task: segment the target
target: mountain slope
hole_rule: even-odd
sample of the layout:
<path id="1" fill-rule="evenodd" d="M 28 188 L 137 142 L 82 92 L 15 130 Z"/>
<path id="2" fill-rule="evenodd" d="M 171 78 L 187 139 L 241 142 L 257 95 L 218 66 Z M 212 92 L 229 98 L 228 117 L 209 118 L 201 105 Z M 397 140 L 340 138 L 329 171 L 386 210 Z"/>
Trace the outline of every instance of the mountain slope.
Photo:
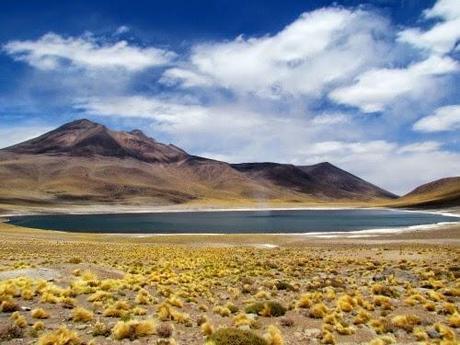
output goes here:
<path id="1" fill-rule="evenodd" d="M 309 166 L 298 166 L 303 171 L 309 174 L 316 183 L 331 187 L 341 190 L 344 193 L 354 195 L 358 198 L 362 195 L 367 195 L 370 199 L 375 198 L 390 198 L 392 199 L 397 197 L 396 195 L 370 183 L 354 175 L 327 162 L 321 163 Z"/>
<path id="2" fill-rule="evenodd" d="M 400 206 L 434 207 L 443 207 L 460 206 L 460 176 L 458 177 L 453 177 L 440 179 L 420 186 L 397 200 L 393 205 Z"/>
<path id="3" fill-rule="evenodd" d="M 396 196 L 327 163 L 298 167 L 293 165 L 272 163 L 254 163 L 232 164 L 191 155 L 173 145 L 162 144 L 136 130 L 128 132 L 111 130 L 102 125 L 86 120 L 79 120 L 64 125 L 52 131 L 31 140 L 0 150 L 0 202 L 31 203 L 94 203 L 163 204 L 195 202 L 203 203 L 221 202 L 236 205 L 243 203 L 269 203 L 366 202 L 372 200 L 389 200 Z"/>
<path id="4" fill-rule="evenodd" d="M 256 180 L 260 182 L 269 181 L 275 185 L 294 190 L 300 193 L 312 195 L 318 198 L 326 200 L 331 199 L 365 200 L 395 198 L 395 195 L 377 187 L 353 175 L 326 162 L 311 166 L 296 166 L 287 164 L 267 163 L 252 163 L 232 164 L 232 167 Z"/>
<path id="5" fill-rule="evenodd" d="M 181 161 L 189 156 L 186 152 L 172 145 L 167 145 L 157 142 L 153 139 L 146 136 L 139 130 L 135 130 L 130 132 L 118 132 L 109 130 L 105 126 L 83 119 L 66 124 L 54 130 L 36 138 L 4 149 L 5 151 L 22 154 L 65 154 L 75 156 L 90 156 L 99 155 L 108 157 L 127 158 L 133 158 L 148 162 L 160 162 L 167 163 Z"/>

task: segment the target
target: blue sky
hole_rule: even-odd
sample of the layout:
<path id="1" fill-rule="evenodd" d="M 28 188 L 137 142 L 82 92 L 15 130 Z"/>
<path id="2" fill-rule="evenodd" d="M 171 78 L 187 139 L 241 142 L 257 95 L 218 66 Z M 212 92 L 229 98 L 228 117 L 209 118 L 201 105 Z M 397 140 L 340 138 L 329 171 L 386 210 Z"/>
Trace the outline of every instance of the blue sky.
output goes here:
<path id="1" fill-rule="evenodd" d="M 0 17 L 0 148 L 34 136 L 73 119 L 88 118 L 118 129 L 140 128 L 157 140 L 174 143 L 191 153 L 234 162 L 251 161 L 273 161 L 297 164 L 311 164 L 328 161 L 397 193 L 404 193 L 418 185 L 441 177 L 459 175 L 460 171 L 460 44 L 460 0 L 423 1 L 419 0 L 327 1 L 75 1 L 7 1 L 2 2 Z"/>

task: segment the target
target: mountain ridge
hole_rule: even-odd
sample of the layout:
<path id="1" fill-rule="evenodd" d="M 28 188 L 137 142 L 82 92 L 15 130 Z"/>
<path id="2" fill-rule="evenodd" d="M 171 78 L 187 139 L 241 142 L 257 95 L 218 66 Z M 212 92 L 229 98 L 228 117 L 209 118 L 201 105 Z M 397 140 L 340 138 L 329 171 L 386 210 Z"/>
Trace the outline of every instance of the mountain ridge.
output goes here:
<path id="1" fill-rule="evenodd" d="M 296 203 L 365 202 L 381 200 L 394 200 L 397 196 L 327 162 L 306 166 L 268 162 L 264 163 L 244 163 L 234 164 L 193 155 L 172 144 L 163 144 L 148 136 L 138 129 L 127 131 L 115 131 L 84 118 L 63 125 L 40 136 L 0 150 L 0 178 L 9 183 L 0 190 L 5 199 L 26 195 L 31 199 L 44 200 L 51 202 L 67 201 L 90 202 L 182 203 L 217 199 L 230 202 L 277 202 Z"/>

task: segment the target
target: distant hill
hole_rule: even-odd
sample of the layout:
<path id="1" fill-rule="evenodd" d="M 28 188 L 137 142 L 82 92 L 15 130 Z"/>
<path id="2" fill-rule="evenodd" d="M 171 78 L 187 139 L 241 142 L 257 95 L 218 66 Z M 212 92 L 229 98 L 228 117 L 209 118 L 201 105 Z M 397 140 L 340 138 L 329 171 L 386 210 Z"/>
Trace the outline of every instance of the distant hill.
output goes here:
<path id="1" fill-rule="evenodd" d="M 395 195 L 363 180 L 329 163 L 322 163 L 311 166 L 298 166 L 274 163 L 252 163 L 232 164 L 192 155 L 173 145 L 160 143 L 138 130 L 128 132 L 111 130 L 103 125 L 84 119 L 69 123 L 31 140 L 0 150 L 0 203 L 53 204 L 65 202 L 72 203 L 118 203 L 152 205 L 161 205 L 192 202 L 223 202 L 233 206 L 242 203 L 268 204 L 273 203 L 357 203 L 389 201 L 395 199 Z"/>
<path id="2" fill-rule="evenodd" d="M 460 176 L 458 177 L 453 177 L 440 179 L 420 186 L 395 201 L 394 205 L 398 206 L 431 207 L 445 207 L 460 206 Z"/>

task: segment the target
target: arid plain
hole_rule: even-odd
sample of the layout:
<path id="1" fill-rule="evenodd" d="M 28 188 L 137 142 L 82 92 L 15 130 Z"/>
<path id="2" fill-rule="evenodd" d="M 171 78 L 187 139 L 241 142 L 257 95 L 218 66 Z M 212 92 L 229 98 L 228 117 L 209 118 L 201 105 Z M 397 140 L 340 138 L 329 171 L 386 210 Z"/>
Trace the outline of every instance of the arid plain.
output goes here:
<path id="1" fill-rule="evenodd" d="M 387 234 L 329 238 L 281 235 L 197 235 L 167 236 L 79 234 L 21 228 L 3 223 L 0 227 L 2 246 L 0 257 L 1 341 L 6 344 L 108 344 L 129 342 L 145 344 L 359 344 L 458 344 L 460 329 L 460 228 L 457 224 L 436 229 Z"/>

